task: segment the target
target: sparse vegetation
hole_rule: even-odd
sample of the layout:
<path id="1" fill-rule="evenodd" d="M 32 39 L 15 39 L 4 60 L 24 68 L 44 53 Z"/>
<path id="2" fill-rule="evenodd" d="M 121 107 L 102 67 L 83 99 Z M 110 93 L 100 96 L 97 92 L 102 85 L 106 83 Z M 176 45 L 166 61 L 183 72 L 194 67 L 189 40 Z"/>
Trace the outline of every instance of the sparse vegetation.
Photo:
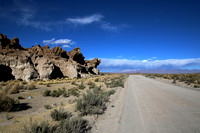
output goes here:
<path id="1" fill-rule="evenodd" d="M 87 91 L 87 94 L 83 94 L 83 97 L 77 100 L 76 109 L 80 111 L 82 115 L 93 114 L 101 114 L 105 111 L 106 107 L 106 102 L 108 102 L 109 98 L 109 96 L 114 92 L 112 91 L 104 92 L 98 89 L 95 91 Z"/>
<path id="2" fill-rule="evenodd" d="M 58 90 L 52 90 L 54 91 L 49 90 L 45 90 L 43 93 L 43 96 L 47 96 L 58 97 L 61 95 L 62 95 L 66 92 L 65 88 L 60 89 L 59 87 Z"/>
<path id="3" fill-rule="evenodd" d="M 32 122 L 32 119 L 30 119 L 30 125 L 28 128 L 25 124 L 23 131 L 25 133 L 53 133 L 56 129 L 56 127 L 52 126 L 49 125 L 47 121 L 43 121 L 39 124 L 36 120 L 33 124 Z"/>
<path id="4" fill-rule="evenodd" d="M 199 73 L 197 74 L 143 74 L 147 77 L 154 78 L 156 77 L 170 80 L 173 80 L 172 83 L 177 83 L 177 81 L 182 82 L 183 82 L 188 85 L 193 84 L 194 87 L 200 86 L 200 75 Z"/>
<path id="5" fill-rule="evenodd" d="M 44 108 L 47 109 L 51 109 L 53 108 L 49 105 L 44 105 Z"/>
<path id="6" fill-rule="evenodd" d="M 79 97 L 80 93 L 79 95 L 79 90 L 76 88 L 72 88 L 68 90 L 68 95 L 71 95 Z"/>
<path id="7" fill-rule="evenodd" d="M 66 119 L 68 119 L 72 116 L 71 113 L 65 112 L 64 111 L 61 107 L 59 110 L 55 109 L 55 110 L 51 112 L 51 116 L 54 121 L 58 121 Z"/>
<path id="8" fill-rule="evenodd" d="M 15 94 L 21 92 L 19 91 L 30 90 L 36 89 L 35 84 L 32 82 L 27 83 L 27 82 L 19 80 L 10 80 L 12 81 L 2 82 L 1 84 L 1 88 L 0 90 L 3 91 L 4 94 Z"/>
<path id="9" fill-rule="evenodd" d="M 88 82 L 89 88 L 90 89 L 95 88 L 96 84 L 94 82 L 90 81 Z"/>
<path id="10" fill-rule="evenodd" d="M 47 87 L 51 87 L 51 84 L 49 83 L 46 84 Z"/>
<path id="11" fill-rule="evenodd" d="M 89 122 L 86 120 L 80 117 L 73 117 L 71 118 L 65 119 L 60 121 L 60 123 L 54 126 L 49 125 L 47 121 L 43 121 L 40 123 L 36 122 L 32 123 L 32 119 L 30 119 L 30 126 L 27 127 L 25 124 L 23 131 L 25 133 L 86 133 L 90 128 Z"/>
<path id="12" fill-rule="evenodd" d="M 41 105 L 38 105 L 44 109 L 42 111 L 50 112 L 50 116 L 55 122 L 51 121 L 51 124 L 46 121 L 34 122 L 24 127 L 24 132 L 32 133 L 45 132 L 56 132 L 54 133 L 63 132 L 74 132 L 72 133 L 87 132 L 89 128 L 88 121 L 82 118 L 84 114 L 85 115 L 94 115 L 92 114 L 98 115 L 103 113 L 106 109 L 106 105 L 109 100 L 109 96 L 115 93 L 115 89 L 110 90 L 110 88 L 107 88 L 111 91 L 108 91 L 105 84 L 105 80 L 108 83 L 121 78 L 123 81 L 123 78 L 119 75 L 104 75 L 106 76 L 99 77 L 95 76 L 90 78 L 89 76 L 84 79 L 64 79 L 66 78 L 58 79 L 53 79 L 44 81 L 37 79 L 31 82 L 27 82 L 23 81 L 15 80 L 4 82 L 0 82 L 0 91 L 7 95 L 9 95 L 12 85 L 18 84 L 14 87 L 17 91 L 15 93 L 21 93 L 16 95 L 12 95 L 13 99 L 11 99 L 15 101 L 13 105 L 13 109 L 8 109 L 8 111 L 16 111 L 20 110 L 22 104 L 14 100 L 15 99 L 20 99 L 18 100 L 22 102 L 26 102 L 33 101 L 35 104 L 35 100 L 39 94 L 47 97 L 50 96 L 48 103 L 41 101 Z M 68 110 L 68 106 L 62 106 L 70 103 L 70 108 L 75 109 L 77 111 L 75 114 L 81 117 L 76 117 L 72 116 L 73 113 L 66 112 L 63 110 L 59 109 L 59 107 L 66 108 L 64 109 Z M 50 97 L 59 97 L 61 96 L 66 97 L 66 101 L 56 99 L 56 103 L 60 102 L 60 104 L 56 105 L 54 100 Z M 36 87 L 44 89 L 39 89 L 35 91 L 27 91 L 23 93 L 25 90 L 32 90 L 37 88 Z M 63 85 L 54 85 L 59 83 L 64 83 L 66 89 L 61 87 Z M 35 97 L 30 99 L 24 100 L 20 100 L 28 97 Z M 35 115 L 31 116 L 35 119 Z M 71 96 L 68 100 L 68 96 Z M 25 103 L 26 107 L 28 103 Z M 75 102 L 77 104 L 71 104 Z M 18 123 L 22 124 L 21 121 Z M 70 87 L 73 85 L 75 87 Z M 37 104 L 39 102 L 36 100 Z M 81 95 L 84 94 L 85 96 Z M 75 98 L 80 97 L 81 98 Z"/>
<path id="13" fill-rule="evenodd" d="M 27 84 L 25 88 L 28 90 L 32 90 L 36 89 L 36 87 L 34 83 L 32 82 L 31 82 Z"/>
<path id="14" fill-rule="evenodd" d="M 43 92 L 43 96 L 51 96 L 51 91 L 50 90 L 46 90 Z"/>
<path id="15" fill-rule="evenodd" d="M 18 110 L 19 108 L 18 109 L 19 102 L 7 96 L 0 94 L 0 112 L 5 112 L 3 111 L 8 112 Z"/>
<path id="16" fill-rule="evenodd" d="M 85 86 L 83 82 L 82 81 L 80 85 L 78 85 L 78 88 L 82 90 L 86 87 Z"/>
<path id="17" fill-rule="evenodd" d="M 98 82 L 99 82 L 99 78 L 97 78 L 93 81 Z"/>
<path id="18" fill-rule="evenodd" d="M 73 118 L 63 120 L 60 122 L 58 128 L 56 129 L 56 133 L 85 133 L 90 129 L 89 122 L 81 117 L 71 117 Z"/>
<path id="19" fill-rule="evenodd" d="M 124 87 L 124 81 L 125 83 L 124 77 L 116 77 L 118 78 L 114 78 L 109 81 L 105 81 L 106 86 L 111 88 L 118 87 Z"/>
<path id="20" fill-rule="evenodd" d="M 72 85 L 76 85 L 76 81 L 72 81 L 71 83 Z"/>

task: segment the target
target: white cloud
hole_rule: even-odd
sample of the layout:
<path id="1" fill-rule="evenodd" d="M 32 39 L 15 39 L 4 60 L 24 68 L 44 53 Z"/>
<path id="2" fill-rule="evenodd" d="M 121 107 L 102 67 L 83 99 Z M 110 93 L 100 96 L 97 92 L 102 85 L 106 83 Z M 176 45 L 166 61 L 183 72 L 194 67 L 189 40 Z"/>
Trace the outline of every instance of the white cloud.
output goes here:
<path id="1" fill-rule="evenodd" d="M 48 44 L 53 45 L 62 45 L 63 48 L 70 48 L 70 44 L 71 45 L 77 44 L 75 42 L 70 39 L 61 39 L 55 40 L 57 39 L 53 38 L 49 40 L 43 40 L 43 43 L 47 45 L 50 45 Z"/>
<path id="2" fill-rule="evenodd" d="M 82 25 L 86 24 L 90 24 L 94 22 L 98 22 L 101 21 L 101 20 L 104 16 L 100 14 L 94 14 L 90 16 L 81 17 L 73 18 L 68 18 L 67 21 L 68 21 L 75 24 L 82 24 Z"/>
<path id="3" fill-rule="evenodd" d="M 61 47 L 66 48 L 72 48 L 68 45 L 64 45 Z"/>
<path id="4" fill-rule="evenodd" d="M 176 59 L 158 60 L 153 60 L 149 61 L 145 60 L 137 60 L 119 59 L 108 59 L 102 58 L 101 63 L 99 67 L 101 69 L 118 70 L 135 69 L 175 69 L 188 67 L 195 66 L 199 66 L 200 68 L 200 58 L 186 59 Z"/>
<path id="5" fill-rule="evenodd" d="M 148 60 L 142 60 L 142 62 L 148 62 Z"/>
<path id="6" fill-rule="evenodd" d="M 68 44 L 72 45 L 76 43 L 75 42 L 69 39 L 57 39 L 59 40 L 55 40 L 54 43 L 55 44 Z"/>
<path id="7" fill-rule="evenodd" d="M 49 44 L 53 44 L 55 40 L 55 38 L 53 38 L 49 40 L 43 40 L 43 43 L 48 45 Z"/>
<path id="8" fill-rule="evenodd" d="M 110 23 L 103 23 L 102 22 L 101 27 L 103 30 L 112 31 L 118 31 L 119 29 L 119 27 L 111 25 Z"/>

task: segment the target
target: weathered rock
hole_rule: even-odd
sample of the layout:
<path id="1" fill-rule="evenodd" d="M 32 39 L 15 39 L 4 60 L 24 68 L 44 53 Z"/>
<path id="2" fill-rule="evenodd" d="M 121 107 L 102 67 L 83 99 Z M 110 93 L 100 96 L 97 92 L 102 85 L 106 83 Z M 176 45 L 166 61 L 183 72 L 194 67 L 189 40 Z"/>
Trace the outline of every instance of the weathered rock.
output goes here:
<path id="1" fill-rule="evenodd" d="M 84 58 L 85 58 L 81 52 L 80 53 L 80 49 L 81 48 L 77 47 L 75 48 L 71 51 L 68 52 L 69 60 L 74 61 L 76 61 L 78 63 L 83 64 L 81 65 L 85 64 Z"/>
<path id="2" fill-rule="evenodd" d="M 84 60 L 85 57 L 83 55 L 80 51 L 80 48 L 77 47 L 67 53 L 66 51 L 59 46 L 51 49 L 47 45 L 42 47 L 38 44 L 30 48 L 23 48 L 19 43 L 19 39 L 15 37 L 13 40 L 8 39 L 6 35 L 0 34 L 0 75 L 7 73 L 7 77 L 0 76 L 0 80 L 6 80 L 15 78 L 16 79 L 22 79 L 28 81 L 32 79 L 51 79 L 59 77 L 68 76 L 69 78 L 80 77 L 88 77 L 85 75 L 92 74 L 99 74 L 99 70 L 97 68 L 101 61 L 97 58 L 90 61 L 88 60 Z"/>
<path id="3" fill-rule="evenodd" d="M 28 58 L 27 56 L 22 54 L 22 55 L 18 53 L 15 54 L 5 55 L 0 55 L 0 60 L 1 58 L 0 64 L 6 67 L 11 69 L 12 70 L 11 73 L 7 73 L 10 74 L 12 74 L 15 78 L 16 79 L 22 79 L 28 81 L 30 80 L 38 77 L 38 74 L 34 67 L 32 62 L 29 56 Z"/>
<path id="4" fill-rule="evenodd" d="M 87 69 L 89 73 L 98 75 L 99 73 L 99 69 L 97 69 L 97 66 L 101 63 L 101 59 L 95 58 L 94 59 L 90 61 L 91 60 L 87 60 L 85 61 L 87 65 L 86 66 Z"/>

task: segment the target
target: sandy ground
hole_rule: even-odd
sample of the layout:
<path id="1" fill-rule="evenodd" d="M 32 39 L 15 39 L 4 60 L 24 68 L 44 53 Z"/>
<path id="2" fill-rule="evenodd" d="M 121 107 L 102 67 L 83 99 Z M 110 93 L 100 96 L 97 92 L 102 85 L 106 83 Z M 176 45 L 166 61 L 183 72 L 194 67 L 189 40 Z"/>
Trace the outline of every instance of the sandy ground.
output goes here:
<path id="1" fill-rule="evenodd" d="M 26 104 L 27 108 L 23 110 L 14 112 L 0 112 L 0 133 L 21 133 L 24 127 L 24 125 L 29 126 L 30 124 L 30 119 L 32 119 L 32 123 L 33 122 L 37 121 L 39 123 L 42 121 L 48 121 L 49 124 L 52 125 L 56 124 L 58 122 L 53 121 L 51 117 L 50 116 L 51 111 L 55 109 L 63 108 L 66 111 L 70 112 L 74 115 L 78 115 L 78 112 L 76 112 L 75 107 L 75 100 L 79 98 L 75 96 L 71 96 L 66 98 L 62 96 L 58 97 L 46 97 L 42 96 L 43 92 L 48 89 L 51 90 L 58 90 L 56 89 L 65 87 L 66 90 L 70 89 L 74 87 L 77 87 L 77 85 L 73 85 L 70 83 L 74 80 L 70 80 L 70 82 L 67 80 L 66 82 L 55 84 L 51 84 L 49 88 L 47 85 L 42 85 L 36 84 L 37 89 L 33 90 L 26 90 L 17 94 L 13 94 L 9 96 L 15 99 L 17 99 L 19 95 L 25 98 L 18 101 L 23 104 Z M 116 105 L 124 105 L 120 103 L 122 101 L 118 101 L 118 97 L 120 97 L 124 96 L 124 93 L 125 89 L 120 87 L 118 88 L 107 88 L 104 82 L 106 80 L 107 80 L 111 79 L 115 77 L 119 77 L 119 75 L 107 75 L 103 76 L 93 77 L 86 79 L 73 79 L 77 82 L 75 83 L 80 85 L 83 81 L 86 87 L 83 91 L 79 89 L 80 93 L 79 91 L 80 96 L 84 93 L 90 88 L 87 84 L 89 81 L 93 81 L 96 85 L 97 86 L 102 86 L 101 89 L 107 91 L 112 89 L 116 89 L 116 93 L 110 96 L 110 103 L 108 103 L 108 109 L 110 110 L 115 109 L 113 110 L 120 108 Z M 90 125 L 94 125 L 97 119 L 103 119 L 106 117 L 102 116 L 89 115 L 84 117 L 85 119 L 89 120 Z M 53 108 L 51 109 L 46 109 L 45 110 L 44 105 L 49 105 Z M 95 78 L 99 78 L 99 82 L 94 82 Z M 28 99 L 29 96 L 31 96 L 31 99 Z M 114 107 L 112 106 L 110 105 L 114 105 Z M 110 112 L 106 112 L 106 114 L 108 113 Z"/>

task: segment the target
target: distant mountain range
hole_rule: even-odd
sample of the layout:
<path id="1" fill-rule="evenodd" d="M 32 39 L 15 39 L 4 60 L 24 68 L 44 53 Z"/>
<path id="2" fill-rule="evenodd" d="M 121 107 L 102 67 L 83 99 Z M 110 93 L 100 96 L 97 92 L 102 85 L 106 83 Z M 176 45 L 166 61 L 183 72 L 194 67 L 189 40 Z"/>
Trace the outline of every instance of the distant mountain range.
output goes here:
<path id="1" fill-rule="evenodd" d="M 118 73 L 169 73 L 170 74 L 177 73 L 175 74 L 180 73 L 200 73 L 200 69 L 190 69 L 192 70 L 186 69 L 167 69 L 169 70 L 165 69 L 167 70 L 163 69 L 150 69 L 144 70 L 138 69 L 136 70 L 125 70 L 117 72 Z"/>

